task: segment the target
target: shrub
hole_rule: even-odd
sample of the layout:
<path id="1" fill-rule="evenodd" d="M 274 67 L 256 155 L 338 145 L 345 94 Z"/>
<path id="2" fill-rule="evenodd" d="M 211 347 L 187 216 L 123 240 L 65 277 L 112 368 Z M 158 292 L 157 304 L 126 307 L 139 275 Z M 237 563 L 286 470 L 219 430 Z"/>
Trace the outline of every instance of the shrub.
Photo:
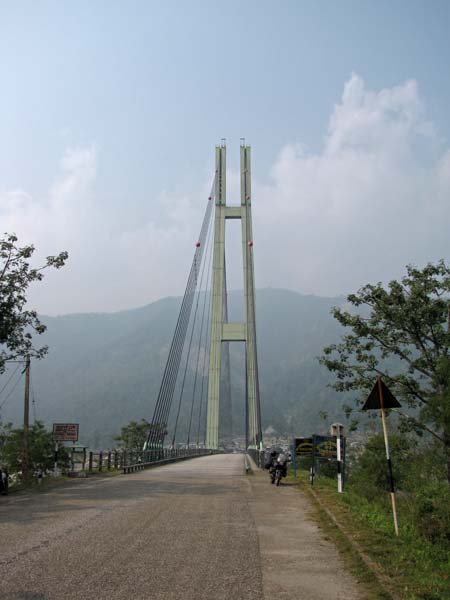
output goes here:
<path id="1" fill-rule="evenodd" d="M 368 499 L 372 499 L 384 492 L 389 491 L 389 484 L 384 441 L 383 435 L 376 435 L 369 439 L 363 451 L 356 460 L 350 476 L 352 482 L 357 489 L 359 493 Z M 411 442 L 407 437 L 398 435 L 392 435 L 389 440 L 390 444 L 390 453 L 394 477 L 396 488 L 401 489 L 407 479 L 408 467 L 411 451 Z"/>
<path id="2" fill-rule="evenodd" d="M 53 469 L 54 453 L 54 449 L 55 445 L 52 432 L 46 429 L 43 423 L 39 421 L 35 421 L 29 428 L 28 444 L 29 458 L 29 467 L 31 472 L 40 469 L 44 471 Z M 19 428 L 15 429 L 10 423 L 3 426 L 0 425 L 0 463 L 9 469 L 9 473 L 16 473 L 21 472 L 22 466 L 22 457 L 23 429 Z M 66 448 L 59 444 L 58 447 L 58 461 L 60 465 L 67 466 L 69 461 L 69 456 Z"/>
<path id="3" fill-rule="evenodd" d="M 446 482 L 432 482 L 422 485 L 418 490 L 415 499 L 415 521 L 417 528 L 422 535 L 434 543 L 439 542 L 443 542 L 450 547 L 450 488 Z"/>

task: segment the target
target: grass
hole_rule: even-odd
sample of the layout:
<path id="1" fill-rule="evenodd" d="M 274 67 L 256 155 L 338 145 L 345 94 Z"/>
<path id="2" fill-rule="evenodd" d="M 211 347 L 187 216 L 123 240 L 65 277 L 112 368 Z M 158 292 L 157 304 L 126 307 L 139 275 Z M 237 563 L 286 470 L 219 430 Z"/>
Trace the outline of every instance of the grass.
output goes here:
<path id="1" fill-rule="evenodd" d="M 347 536 L 341 530 L 337 528 L 335 524 L 324 509 L 316 502 L 314 497 L 315 515 L 316 519 L 325 535 L 326 539 L 330 539 L 333 541 L 341 555 L 347 568 L 353 575 L 365 592 L 365 596 L 367 600 L 392 600 L 392 595 L 384 590 L 372 569 L 368 569 L 366 564 L 360 554 L 354 547 Z"/>
<path id="2" fill-rule="evenodd" d="M 316 478 L 312 495 L 310 488 L 307 471 L 297 471 L 297 480 L 299 484 L 314 500 L 319 521 L 326 533 L 336 544 L 351 570 L 365 585 L 368 590 L 369 598 L 390 598 L 380 588 L 379 583 L 377 588 L 375 572 L 386 582 L 393 595 L 404 600 L 450 600 L 450 556 L 445 545 L 435 544 L 419 535 L 412 521 L 405 516 L 409 514 L 407 498 L 398 497 L 398 507 L 400 534 L 398 538 L 394 535 L 392 517 L 388 495 L 376 501 L 370 502 L 349 485 L 342 494 L 338 494 L 335 481 L 325 477 Z M 368 572 L 368 568 L 362 559 L 360 550 L 373 563 L 372 576 Z M 343 532 L 339 530 L 320 505 L 328 509 L 342 527 Z M 356 550 L 349 540 L 354 540 L 360 551 Z"/>

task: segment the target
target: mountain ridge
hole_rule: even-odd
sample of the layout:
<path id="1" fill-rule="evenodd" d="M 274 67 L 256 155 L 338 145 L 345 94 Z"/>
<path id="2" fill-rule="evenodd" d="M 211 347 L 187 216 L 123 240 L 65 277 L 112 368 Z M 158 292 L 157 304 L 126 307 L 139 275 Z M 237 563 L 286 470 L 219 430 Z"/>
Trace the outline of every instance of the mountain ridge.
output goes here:
<path id="1" fill-rule="evenodd" d="M 36 399 L 36 416 L 48 423 L 59 421 L 75 421 L 80 423 L 80 441 L 94 447 L 111 446 L 122 425 L 132 420 L 151 419 L 182 298 L 171 296 L 136 308 L 109 313 L 79 313 L 41 317 L 48 330 L 38 341 L 49 345 L 50 353 L 44 360 L 33 363 L 32 381 Z M 338 340 L 340 327 L 330 314 L 331 307 L 346 302 L 343 296 L 331 298 L 308 295 L 280 288 L 261 288 L 256 292 L 256 309 L 262 417 L 264 429 L 270 426 L 281 432 L 294 431 L 299 434 L 306 434 L 325 426 L 318 415 L 321 410 L 329 412 L 331 417 L 341 415 L 342 398 L 327 386 L 331 377 L 316 359 L 324 346 Z M 236 434 L 242 434 L 245 421 L 243 392 L 245 379 L 243 346 L 231 343 L 233 426 Z M 17 391 L 2 411 L 2 420 L 21 421 L 23 393 Z M 229 291 L 229 320 L 238 320 L 243 310 L 242 290 Z M 192 393 L 192 365 L 189 364 L 187 384 L 188 396 Z M 179 392 L 177 388 L 173 403 L 178 402 Z M 181 418 L 187 414 L 186 406 L 181 412 Z"/>

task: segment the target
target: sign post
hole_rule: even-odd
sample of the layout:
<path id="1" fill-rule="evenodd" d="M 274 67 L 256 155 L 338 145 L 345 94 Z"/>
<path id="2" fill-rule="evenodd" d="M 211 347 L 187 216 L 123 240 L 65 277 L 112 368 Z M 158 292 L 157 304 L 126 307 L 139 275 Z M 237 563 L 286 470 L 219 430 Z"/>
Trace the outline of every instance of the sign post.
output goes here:
<path id="1" fill-rule="evenodd" d="M 401 406 L 379 376 L 362 409 L 367 410 L 380 409 L 382 421 L 388 472 L 393 519 L 395 532 L 398 537 L 399 534 L 395 494 L 395 488 L 389 449 L 389 445 L 385 412 L 385 408 L 396 408 Z"/>
<path id="2" fill-rule="evenodd" d="M 58 442 L 55 441 L 54 458 L 54 476 L 56 477 L 58 473 L 58 469 L 57 465 L 58 461 Z"/>
<path id="3" fill-rule="evenodd" d="M 305 457 L 310 457 L 312 462 L 314 460 L 313 447 L 313 437 L 301 437 L 293 439 L 293 459 L 295 474 L 297 467 L 297 459 L 299 460 Z M 314 479 L 310 476 L 311 485 Z M 310 469 L 310 474 L 312 472 Z"/>
<path id="4" fill-rule="evenodd" d="M 341 446 L 341 435 L 343 435 L 344 428 L 342 424 L 338 423 L 331 424 L 331 435 L 336 437 L 337 464 L 338 493 L 343 493 L 342 465 Z"/>
<path id="5" fill-rule="evenodd" d="M 312 439 L 311 451 L 311 455 L 312 461 L 311 459 L 310 476 L 310 484 L 312 488 L 314 486 L 315 472 L 316 450 L 315 436 L 314 436 L 310 439 Z"/>
<path id="6" fill-rule="evenodd" d="M 53 423 L 53 437 L 55 441 L 69 441 L 74 442 L 78 441 L 79 429 L 79 423 Z"/>
<path id="7" fill-rule="evenodd" d="M 72 441 L 74 445 L 77 440 L 78 442 L 79 430 L 79 423 L 53 423 L 53 438 L 55 442 L 54 472 L 55 477 L 58 472 L 57 461 L 58 463 L 58 442 Z M 72 454 L 72 465 L 73 463 L 73 452 Z"/>

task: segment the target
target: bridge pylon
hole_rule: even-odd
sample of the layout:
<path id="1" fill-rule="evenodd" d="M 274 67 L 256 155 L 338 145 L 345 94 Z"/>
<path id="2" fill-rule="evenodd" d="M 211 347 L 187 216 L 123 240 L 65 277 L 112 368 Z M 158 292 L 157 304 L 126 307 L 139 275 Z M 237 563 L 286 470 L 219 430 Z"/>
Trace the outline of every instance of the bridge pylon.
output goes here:
<path id="1" fill-rule="evenodd" d="M 246 416 L 246 432 L 247 448 L 260 448 L 262 444 L 261 420 L 259 386 L 255 316 L 255 296 L 251 207 L 251 147 L 244 144 L 240 146 L 240 205 L 226 205 L 226 145 L 216 146 L 215 204 L 211 324 L 207 414 L 206 447 L 213 449 L 219 448 L 219 415 L 221 403 L 227 400 L 222 395 L 221 379 L 228 373 L 221 373 L 228 360 L 222 361 L 222 352 L 228 353 L 228 342 L 245 342 Z M 244 322 L 229 322 L 226 302 L 225 225 L 227 219 L 241 219 L 244 293 Z"/>

